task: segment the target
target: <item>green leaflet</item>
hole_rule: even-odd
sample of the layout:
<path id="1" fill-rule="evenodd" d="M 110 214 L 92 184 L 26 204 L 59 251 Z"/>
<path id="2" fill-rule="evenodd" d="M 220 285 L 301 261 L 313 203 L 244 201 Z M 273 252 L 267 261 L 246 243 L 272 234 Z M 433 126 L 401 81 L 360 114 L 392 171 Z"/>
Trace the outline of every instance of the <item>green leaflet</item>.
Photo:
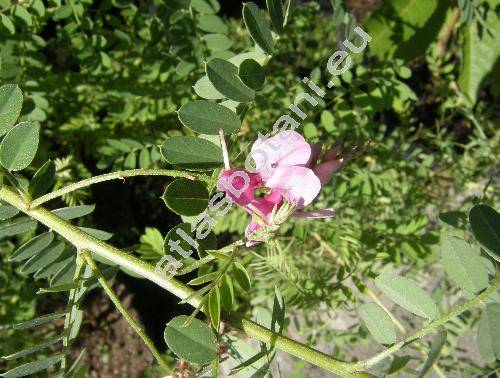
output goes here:
<path id="1" fill-rule="evenodd" d="M 204 139 L 188 136 L 181 136 L 169 138 L 161 145 L 161 154 L 166 161 L 181 169 L 196 170 L 210 170 L 218 167 L 222 165 L 223 161 L 222 153 L 220 147 Z"/>
<path id="2" fill-rule="evenodd" d="M 22 107 L 23 100 L 23 96 L 21 91 L 18 85 L 12 84 L 7 84 L 0 87 L 0 136 L 6 134 L 12 127 L 15 123 L 20 114 Z M 2 20 L 3 22 L 5 17 L 8 21 L 8 18 L 4 15 L 2 13 Z"/>
<path id="3" fill-rule="evenodd" d="M 414 283 L 406 278 L 390 274 L 382 274 L 376 278 L 375 283 L 378 289 L 397 304 L 416 315 L 430 319 L 437 319 L 440 315 L 438 307 L 436 305 L 428 294 Z"/>
<path id="4" fill-rule="evenodd" d="M 492 35 L 485 31 L 477 20 L 468 27 L 462 29 L 466 39 L 462 45 L 462 58 L 460 70 L 459 83 L 461 90 L 468 96 L 473 106 L 477 101 L 478 93 L 487 76 L 497 62 L 500 57 L 500 45 L 498 42 L 497 37 L 500 32 L 500 17 L 494 9 L 498 3 L 496 0 L 487 0 L 484 2 L 489 4 L 491 8 L 484 22 Z"/>
<path id="5" fill-rule="evenodd" d="M 31 122 L 21 122 L 12 128 L 5 136 L 0 146 L 0 162 L 2 166 L 11 171 L 17 171 L 26 168 L 31 162 L 35 156 L 38 147 L 39 139 L 39 130 L 37 126 Z"/>
<path id="6" fill-rule="evenodd" d="M 477 293 L 487 287 L 488 283 L 488 273 L 484 264 L 480 256 L 466 241 L 453 237 L 446 237 L 443 241 L 441 247 L 441 254 L 444 268 L 448 276 L 461 288 L 468 293 Z"/>
<path id="7" fill-rule="evenodd" d="M 44 359 L 32 362 L 27 363 L 15 368 L 10 370 L 2 375 L 5 378 L 15 378 L 22 377 L 35 374 L 41 371 L 45 370 L 49 367 L 58 363 L 63 359 L 64 355 L 63 354 L 59 354 Z"/>
<path id="8" fill-rule="evenodd" d="M 480 319 L 477 325 L 477 342 L 479 350 L 481 356 L 487 363 L 491 363 L 500 357 L 500 303 L 491 303 L 486 305 L 483 311 Z"/>
<path id="9" fill-rule="evenodd" d="M 243 83 L 241 79 L 238 76 L 238 68 L 233 64 L 227 61 L 220 59 L 212 59 L 206 66 L 206 72 L 210 81 L 217 91 L 232 100 L 239 102 L 249 102 L 254 100 L 255 94 L 253 90 Z"/>
<path id="10" fill-rule="evenodd" d="M 268 54 L 272 55 L 274 47 L 274 44 L 268 22 L 259 7 L 253 2 L 244 3 L 243 10 L 243 20 L 252 38 L 258 46 L 262 48 Z"/>
<path id="11" fill-rule="evenodd" d="M 202 182 L 181 178 L 170 183 L 166 188 L 162 197 L 167 207 L 179 215 L 190 216 L 198 215 L 205 210 L 208 205 L 209 198 L 209 194 L 205 186 Z"/>
<path id="12" fill-rule="evenodd" d="M 283 32 L 284 18 L 284 14 L 282 0 L 266 0 L 268 10 L 271 20 L 273 28 L 279 35 Z"/>
<path id="13" fill-rule="evenodd" d="M 373 337 L 376 341 L 382 344 L 391 344 L 396 342 L 396 332 L 392 321 L 388 314 L 381 307 L 374 303 L 364 303 L 360 309 L 360 316 Z"/>
<path id="14" fill-rule="evenodd" d="M 217 135 L 221 129 L 223 130 L 225 135 L 231 134 L 239 130 L 241 123 L 239 117 L 231 110 L 223 106 L 213 102 L 198 100 L 189 102 L 179 109 L 178 116 L 181 122 L 187 127 L 202 134 Z"/>
<path id="15" fill-rule="evenodd" d="M 500 214 L 490 207 L 489 206 L 480 204 L 473 207 L 469 214 L 469 222 L 473 233 L 477 240 L 485 247 L 486 251 L 491 257 L 500 262 Z"/>
<path id="16" fill-rule="evenodd" d="M 192 319 L 186 326 L 185 324 L 189 317 L 187 316 L 178 316 L 169 322 L 166 327 L 164 333 L 164 337 L 169 349 L 173 351 L 177 356 L 191 363 L 201 365 L 205 365 L 211 362 L 217 357 L 218 351 L 217 341 L 215 336 L 211 329 L 204 323 L 197 319 Z"/>
<path id="17" fill-rule="evenodd" d="M 264 84 L 265 80 L 265 75 L 263 67 L 253 59 L 245 59 L 240 65 L 238 71 L 238 75 L 245 85 L 255 90 L 261 89 Z"/>

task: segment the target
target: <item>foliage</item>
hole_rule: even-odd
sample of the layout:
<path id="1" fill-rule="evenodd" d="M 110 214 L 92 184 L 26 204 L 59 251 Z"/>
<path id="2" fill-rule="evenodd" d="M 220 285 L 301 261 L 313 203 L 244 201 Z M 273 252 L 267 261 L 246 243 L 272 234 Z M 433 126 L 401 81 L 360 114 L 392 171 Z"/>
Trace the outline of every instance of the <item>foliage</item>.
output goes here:
<path id="1" fill-rule="evenodd" d="M 265 9 L 250 1 L 242 6 L 241 19 L 227 19 L 217 0 L 132 1 L 5 1 L 0 1 L 0 162 L 1 166 L 0 211 L 0 331 L 7 341 L 0 346 L 6 378 L 24 376 L 45 371 L 70 377 L 83 375 L 86 367 L 73 351 L 85 313 L 81 300 L 100 285 L 149 348 L 163 371 L 177 368 L 157 348 L 112 291 L 110 283 L 118 272 L 153 281 L 195 309 L 190 316 L 178 315 L 165 325 L 164 346 L 189 365 L 189 372 L 218 376 L 228 369 L 243 376 L 285 375 L 276 352 L 278 348 L 340 376 L 365 373 L 425 376 L 432 368 L 439 376 L 495 374 L 500 356 L 498 322 L 500 281 L 497 273 L 500 233 L 496 169 L 498 150 L 498 86 L 499 50 L 493 36 L 500 32 L 496 4 L 491 0 L 438 1 L 388 0 L 364 20 L 356 20 L 343 1 L 332 0 L 328 11 L 315 2 L 266 0 Z M 296 103 L 305 112 L 298 130 L 309 141 L 332 146 L 343 159 L 343 167 L 315 201 L 316 208 L 335 209 L 335 218 L 314 220 L 289 217 L 295 209 L 291 202 L 275 209 L 259 235 L 260 244 L 245 247 L 246 211 L 236 206 L 217 204 L 217 182 L 222 170 L 244 165 L 252 142 L 271 131 L 272 125 Z M 138 225 L 131 219 L 120 220 L 119 211 L 89 187 L 95 183 L 146 175 L 134 182 L 134 197 L 111 193 L 127 201 L 127 207 L 149 214 L 146 221 Z M 323 67 L 344 38 L 359 47 L 363 42 L 355 26 L 360 22 L 371 37 L 367 50 L 351 54 L 353 66 L 337 77 Z M 461 356 L 462 339 L 474 329 L 481 361 Z M 352 345 L 368 345 L 373 339 L 385 349 L 362 361 Z M 296 96 L 311 89 L 312 82 L 326 91 L 313 106 Z M 63 310 L 47 314 L 39 310 L 46 297 L 65 302 Z M 160 268 L 166 261 L 175 267 L 175 278 L 168 279 Z M 171 222 L 170 229 L 154 215 L 159 212 Z M 328 357 L 313 347 L 328 345 Z M 341 328 L 332 320 L 337 314 L 346 326 Z M 247 344 L 244 333 L 261 343 Z M 284 338 L 298 335 L 302 344 Z"/>

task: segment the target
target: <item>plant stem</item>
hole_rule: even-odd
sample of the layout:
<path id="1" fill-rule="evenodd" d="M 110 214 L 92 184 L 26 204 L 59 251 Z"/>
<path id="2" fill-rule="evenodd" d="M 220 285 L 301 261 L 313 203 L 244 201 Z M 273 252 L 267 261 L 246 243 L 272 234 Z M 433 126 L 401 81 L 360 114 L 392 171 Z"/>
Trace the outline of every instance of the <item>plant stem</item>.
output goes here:
<path id="1" fill-rule="evenodd" d="M 177 272 L 176 275 L 177 276 L 183 275 L 189 273 L 215 259 L 215 257 L 211 255 L 208 255 L 196 261 L 195 262 Z M 237 247 L 241 246 L 245 243 L 244 240 L 239 240 L 227 246 L 215 251 L 221 253 L 229 253 L 234 251 Z"/>
<path id="2" fill-rule="evenodd" d="M 82 250 L 82 256 L 83 256 L 97 278 L 102 287 L 116 307 L 124 317 L 129 324 L 141 338 L 153 355 L 159 364 L 167 373 L 170 369 L 157 349 L 152 341 L 130 314 L 120 301 L 104 277 L 91 256 L 91 253 L 87 250 Z"/>
<path id="3" fill-rule="evenodd" d="M 395 344 L 384 351 L 366 360 L 361 361 L 355 364 L 354 366 L 356 370 L 363 370 L 371 367 L 393 354 L 408 344 L 423 337 L 428 334 L 433 332 L 450 320 L 465 311 L 475 307 L 481 304 L 481 302 L 487 299 L 500 288 L 500 275 L 497 275 L 493 280 L 490 287 L 474 298 L 467 301 L 439 319 L 430 323 L 430 324 L 409 336 L 400 342 Z"/>
<path id="4" fill-rule="evenodd" d="M 95 238 L 55 215 L 42 207 L 30 208 L 24 202 L 22 198 L 11 190 L 4 186 L 0 190 L 0 199 L 16 207 L 29 216 L 37 220 L 63 237 L 80 250 L 87 250 L 135 273 L 157 284 L 181 299 L 187 298 L 195 291 L 175 279 L 169 279 L 164 275 L 156 270 L 154 266 L 143 261 L 113 246 Z M 276 333 L 250 320 L 239 317 L 234 320 L 233 326 L 239 327 L 249 336 L 263 342 L 270 343 L 280 349 L 305 361 L 312 363 L 329 371 L 345 377 L 362 376 L 362 373 L 353 373 L 351 368 L 352 364 L 338 360 L 321 352 Z M 203 299 L 199 296 L 195 296 L 186 302 L 196 308 Z"/>
<path id="5" fill-rule="evenodd" d="M 65 187 L 42 196 L 32 201 L 30 208 L 36 207 L 46 202 L 79 189 L 99 183 L 116 179 L 122 179 L 135 176 L 158 176 L 179 177 L 186 178 L 191 180 L 198 179 L 208 182 L 210 182 L 210 178 L 204 174 L 194 173 L 188 173 L 181 171 L 161 169 L 135 169 L 131 170 L 119 171 L 93 177 L 71 184 Z"/>
<path id="6" fill-rule="evenodd" d="M 385 305 L 375 293 L 367 287 L 366 289 L 367 293 L 374 301 L 377 304 L 388 314 L 392 321 L 397 327 L 405 337 L 408 333 L 406 329 Z M 437 364 L 437 360 L 433 365 L 433 368 L 438 376 L 442 378 L 447 378 Z M 417 345 L 417 349 L 425 356 L 425 352 L 424 345 Z"/>
<path id="7" fill-rule="evenodd" d="M 398 343 L 373 357 L 356 363 L 351 363 L 338 360 L 330 356 L 275 332 L 243 317 L 234 315 L 228 317 L 229 323 L 238 328 L 242 329 L 248 336 L 269 344 L 298 358 L 341 376 L 346 377 L 366 377 L 371 376 L 362 370 L 367 369 L 395 353 L 406 345 L 434 331 L 445 323 L 463 312 L 479 305 L 500 288 L 500 274 L 491 282 L 491 286 L 476 297 L 464 303 L 454 310 Z M 193 290 L 175 279 L 169 279 L 151 265 L 113 246 L 95 238 L 43 208 L 30 208 L 19 195 L 4 185 L 0 190 L 0 200 L 14 206 L 32 218 L 42 223 L 67 240 L 79 250 L 87 250 L 153 282 L 180 298 L 184 299 L 193 294 Z M 194 296 L 186 302 L 195 307 L 199 305 L 202 299 L 200 296 Z"/>

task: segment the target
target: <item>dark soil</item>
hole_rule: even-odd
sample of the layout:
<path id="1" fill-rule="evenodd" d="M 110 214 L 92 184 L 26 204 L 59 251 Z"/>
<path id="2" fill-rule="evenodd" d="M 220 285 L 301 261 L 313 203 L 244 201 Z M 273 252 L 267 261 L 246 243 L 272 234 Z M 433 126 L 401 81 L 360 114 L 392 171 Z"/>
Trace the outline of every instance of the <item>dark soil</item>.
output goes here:
<path id="1" fill-rule="evenodd" d="M 82 349 L 86 350 L 83 360 L 89 367 L 88 372 L 88 377 L 119 377 L 136 378 L 143 377 L 146 370 L 152 365 L 154 358 L 140 338 L 116 309 L 109 299 L 102 290 L 98 289 L 92 292 L 83 300 L 84 319 L 79 336 L 73 347 L 72 353 L 75 358 Z M 122 303 L 145 330 L 160 351 L 165 351 L 166 347 L 163 337 L 164 326 L 171 318 L 181 313 L 189 314 L 190 307 L 177 305 L 177 298 L 148 281 L 135 279 L 120 273 L 113 286 Z"/>

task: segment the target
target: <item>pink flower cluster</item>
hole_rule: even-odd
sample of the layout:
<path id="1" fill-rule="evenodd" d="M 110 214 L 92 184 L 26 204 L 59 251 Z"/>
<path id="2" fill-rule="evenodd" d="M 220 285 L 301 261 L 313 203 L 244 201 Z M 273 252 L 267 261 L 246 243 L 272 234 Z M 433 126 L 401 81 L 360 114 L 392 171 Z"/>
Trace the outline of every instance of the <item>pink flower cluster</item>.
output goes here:
<path id="1" fill-rule="evenodd" d="M 252 172 L 241 168 L 227 169 L 222 172 L 217 185 L 218 189 L 226 192 L 226 196 L 230 198 L 233 202 L 244 207 L 247 212 L 254 217 L 245 232 L 250 241 L 247 245 L 256 244 L 251 239 L 251 234 L 266 225 L 267 219 L 275 208 L 279 209 L 285 200 L 294 205 L 295 210 L 302 209 L 311 203 L 318 195 L 322 186 L 326 184 L 343 163 L 343 159 L 336 159 L 337 151 L 334 147 L 320 157 L 322 150 L 322 142 L 310 144 L 298 133 L 294 131 L 283 131 L 270 138 L 264 140 L 258 139 L 251 148 L 251 156 L 255 162 L 255 166 Z M 334 212 L 330 209 L 325 209 L 309 212 L 295 212 L 292 216 L 302 218 L 324 218 L 333 216 Z M 267 188 L 267 194 L 261 198 L 255 198 L 255 191 L 261 188 Z"/>

